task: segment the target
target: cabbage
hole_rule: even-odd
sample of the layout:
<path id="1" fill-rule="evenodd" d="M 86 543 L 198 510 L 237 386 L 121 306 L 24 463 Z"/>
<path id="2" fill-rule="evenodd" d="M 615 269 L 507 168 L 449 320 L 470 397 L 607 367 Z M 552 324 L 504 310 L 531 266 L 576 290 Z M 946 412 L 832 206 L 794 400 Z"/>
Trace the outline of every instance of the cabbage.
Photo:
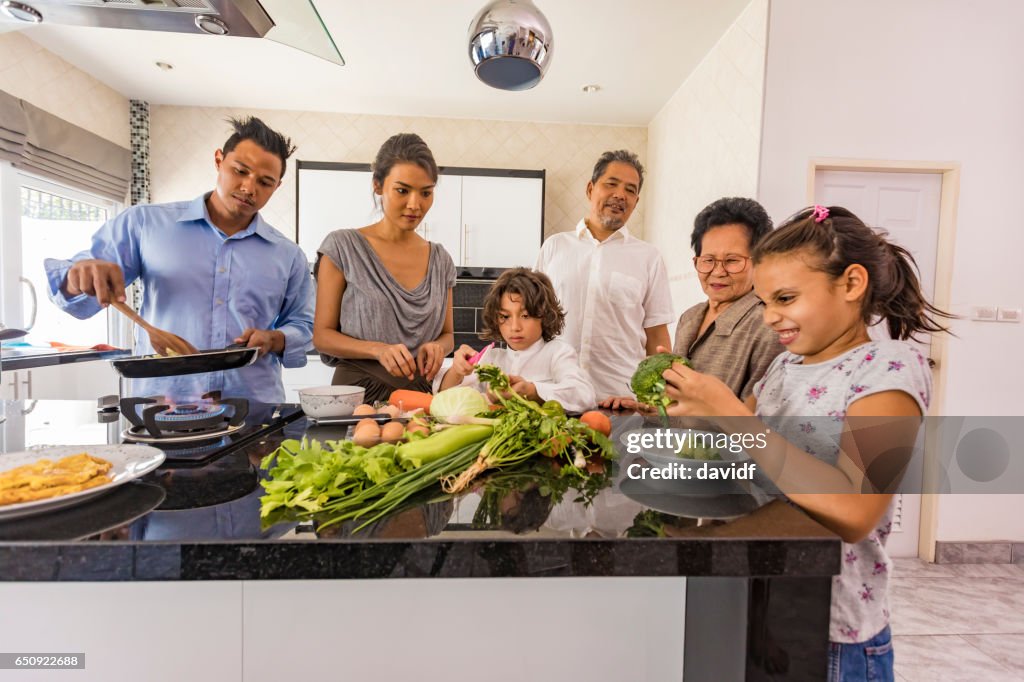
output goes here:
<path id="1" fill-rule="evenodd" d="M 458 386 L 441 391 L 434 396 L 430 405 L 430 414 L 440 420 L 446 420 L 452 416 L 460 416 L 471 417 L 488 410 L 488 403 L 482 394 L 474 388 L 467 386 Z"/>

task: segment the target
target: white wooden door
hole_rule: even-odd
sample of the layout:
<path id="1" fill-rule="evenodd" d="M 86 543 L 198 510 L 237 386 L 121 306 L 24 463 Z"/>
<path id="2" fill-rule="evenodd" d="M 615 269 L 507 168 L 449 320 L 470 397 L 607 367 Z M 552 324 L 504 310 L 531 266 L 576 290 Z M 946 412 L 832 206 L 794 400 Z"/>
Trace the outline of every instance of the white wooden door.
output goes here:
<path id="1" fill-rule="evenodd" d="M 937 173 L 870 172 L 864 171 L 818 171 L 815 176 L 815 203 L 842 206 L 853 212 L 867 224 L 888 231 L 890 240 L 904 247 L 913 255 L 919 270 L 924 296 L 933 301 L 938 237 L 942 175 Z M 890 555 L 898 557 L 918 557 L 920 518 L 920 494 L 897 495 L 893 532 L 886 545 Z M 889 338 L 883 324 L 870 329 L 873 338 Z M 918 344 L 926 356 L 930 355 L 930 339 L 923 336 Z M 920 479 L 919 462 L 907 474 L 908 478 Z"/>
<path id="2" fill-rule="evenodd" d="M 463 176 L 455 175 L 440 175 L 434 191 L 434 200 L 430 210 L 426 215 L 416 231 L 427 240 L 441 244 L 452 258 L 456 265 L 462 265 L 462 188 Z"/>
<path id="3" fill-rule="evenodd" d="M 497 267 L 533 266 L 539 253 L 542 237 L 543 182 L 542 178 L 520 178 L 477 176 L 464 176 L 462 184 L 463 265 Z"/>

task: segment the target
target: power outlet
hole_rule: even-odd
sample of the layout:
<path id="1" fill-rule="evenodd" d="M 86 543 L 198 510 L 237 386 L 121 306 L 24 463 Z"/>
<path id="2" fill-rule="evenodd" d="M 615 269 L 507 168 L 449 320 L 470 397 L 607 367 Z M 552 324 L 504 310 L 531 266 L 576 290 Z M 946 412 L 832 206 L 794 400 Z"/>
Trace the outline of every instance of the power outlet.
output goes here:
<path id="1" fill-rule="evenodd" d="M 998 309 L 994 306 L 973 306 L 971 310 L 971 319 L 981 321 L 997 321 Z"/>
<path id="2" fill-rule="evenodd" d="M 1002 322 L 1013 322 L 1017 323 L 1021 322 L 1022 312 L 1020 308 L 1004 308 L 1000 307 L 997 311 L 997 321 Z"/>

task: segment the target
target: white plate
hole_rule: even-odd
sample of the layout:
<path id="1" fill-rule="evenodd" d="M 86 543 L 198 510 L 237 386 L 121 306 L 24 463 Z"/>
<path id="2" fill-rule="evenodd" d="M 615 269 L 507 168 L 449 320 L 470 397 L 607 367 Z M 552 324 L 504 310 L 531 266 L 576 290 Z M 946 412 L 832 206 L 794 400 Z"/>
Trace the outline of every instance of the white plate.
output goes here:
<path id="1" fill-rule="evenodd" d="M 0 471 L 5 471 L 46 458 L 56 461 L 64 457 L 84 452 L 108 460 L 113 465 L 107 475 L 112 479 L 110 483 L 58 497 L 0 506 L 0 520 L 11 519 L 49 511 L 71 505 L 80 503 L 147 474 L 159 467 L 165 458 L 164 452 L 156 448 L 144 445 L 119 444 L 115 445 L 79 445 L 37 446 L 28 451 L 0 454 Z"/>

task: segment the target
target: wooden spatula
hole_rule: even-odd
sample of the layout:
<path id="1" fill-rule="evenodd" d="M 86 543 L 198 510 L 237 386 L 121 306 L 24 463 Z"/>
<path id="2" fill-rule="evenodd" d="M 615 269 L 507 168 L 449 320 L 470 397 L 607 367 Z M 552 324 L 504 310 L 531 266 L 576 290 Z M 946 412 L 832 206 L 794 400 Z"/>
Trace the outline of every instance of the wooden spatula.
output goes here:
<path id="1" fill-rule="evenodd" d="M 113 302 L 113 306 L 147 332 L 152 346 L 159 355 L 167 355 L 169 350 L 180 355 L 195 354 L 199 352 L 194 346 L 181 337 L 174 334 L 157 328 L 149 324 L 127 305 L 121 302 Z"/>

